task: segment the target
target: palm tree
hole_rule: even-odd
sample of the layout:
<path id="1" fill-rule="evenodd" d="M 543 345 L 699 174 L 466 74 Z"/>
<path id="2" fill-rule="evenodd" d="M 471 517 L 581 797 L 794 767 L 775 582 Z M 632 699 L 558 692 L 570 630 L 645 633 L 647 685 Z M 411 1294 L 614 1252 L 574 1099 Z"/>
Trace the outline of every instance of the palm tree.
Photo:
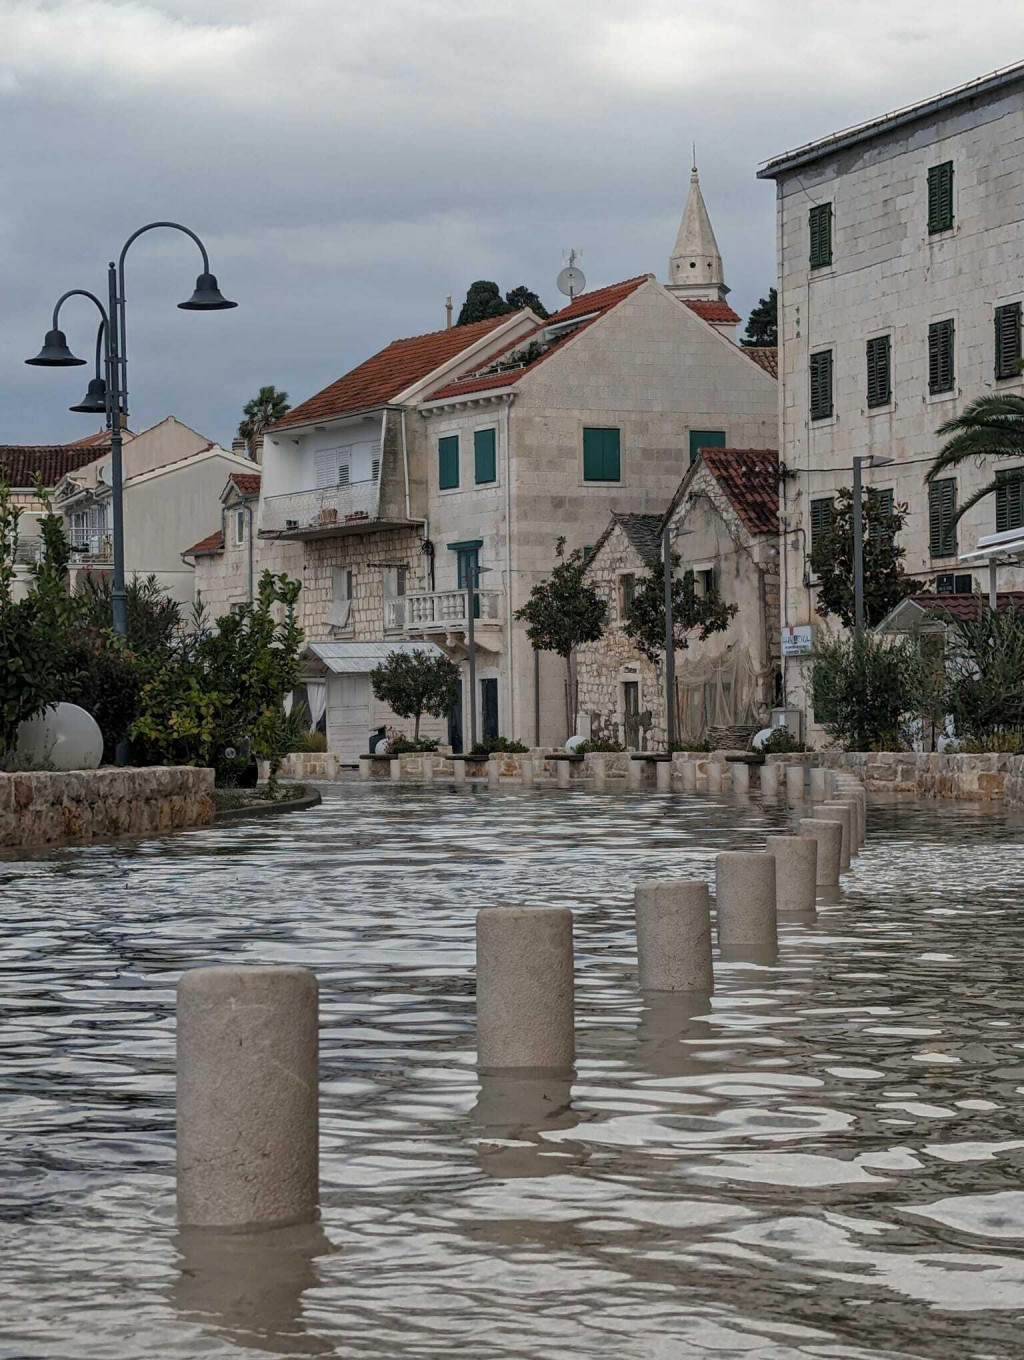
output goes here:
<path id="1" fill-rule="evenodd" d="M 243 408 L 243 418 L 238 426 L 237 435 L 245 441 L 249 458 L 255 458 L 257 448 L 267 428 L 281 418 L 291 409 L 287 393 L 269 385 L 260 388 L 256 397 L 250 400 Z"/>
<path id="2" fill-rule="evenodd" d="M 928 483 L 971 458 L 1024 458 L 1024 397 L 1008 393 L 982 396 L 971 402 L 962 413 L 943 424 L 937 431 L 938 436 L 950 436 L 937 455 L 926 476 Z M 995 493 L 999 484 L 999 477 L 995 477 L 957 509 L 954 522 L 985 497 Z"/>

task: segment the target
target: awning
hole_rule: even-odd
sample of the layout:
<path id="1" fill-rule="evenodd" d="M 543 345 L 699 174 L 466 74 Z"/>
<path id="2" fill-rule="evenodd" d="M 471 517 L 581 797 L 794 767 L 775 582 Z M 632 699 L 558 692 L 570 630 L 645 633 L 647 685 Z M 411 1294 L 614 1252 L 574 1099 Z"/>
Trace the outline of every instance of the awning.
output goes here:
<path id="1" fill-rule="evenodd" d="M 425 653 L 432 656 L 446 656 L 445 652 L 436 644 L 429 642 L 337 642 L 308 642 L 302 658 L 316 658 L 334 674 L 367 674 L 394 653 Z"/>

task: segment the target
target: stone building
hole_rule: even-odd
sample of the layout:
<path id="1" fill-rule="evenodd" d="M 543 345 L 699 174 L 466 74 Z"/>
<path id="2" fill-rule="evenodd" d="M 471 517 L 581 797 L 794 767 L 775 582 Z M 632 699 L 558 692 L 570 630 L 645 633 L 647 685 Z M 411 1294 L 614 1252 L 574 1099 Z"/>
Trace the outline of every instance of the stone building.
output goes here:
<path id="1" fill-rule="evenodd" d="M 220 495 L 220 526 L 181 554 L 183 561 L 194 571 L 196 600 L 201 602 L 208 618 L 213 621 L 236 606 L 253 600 L 259 572 L 267 565 L 260 557 L 256 535 L 261 477 L 256 471 L 232 471 Z M 301 570 L 301 548 L 293 550 L 292 574 Z M 275 570 L 288 570 L 289 564 L 282 553 L 282 561 L 275 566 Z"/>
<path id="2" fill-rule="evenodd" d="M 661 557 L 663 524 L 668 520 L 679 560 L 678 573 L 693 571 L 696 592 L 715 591 L 738 611 L 725 630 L 702 641 L 695 630 L 687 648 L 676 653 L 676 725 L 680 740 L 703 741 L 712 729 L 743 728 L 749 734 L 768 723 L 780 676 L 778 511 L 779 462 L 774 450 L 706 448 L 699 452 L 663 516 L 616 514 L 596 544 L 586 574 L 609 605 L 605 635 L 600 641 L 580 647 L 576 655 L 579 706 L 593 737 L 615 740 L 633 750 L 664 750 L 666 743 L 664 668 L 647 660 L 623 628 L 627 607 L 640 577 Z"/>
<path id="3" fill-rule="evenodd" d="M 782 483 L 781 512 L 784 535 L 782 625 L 811 627 L 810 648 L 821 627 L 808 555 L 839 488 L 851 486 L 853 459 L 881 456 L 893 463 L 865 470 L 864 483 L 910 511 L 902 537 L 907 572 L 940 594 L 971 592 L 981 584 L 958 559 L 988 533 L 1024 528 L 1024 466 L 1000 463 L 1006 479 L 998 497 L 984 498 L 954 526 L 952 515 L 995 475 L 991 461 L 972 462 L 926 487 L 924 476 L 941 443 L 935 430 L 983 393 L 1024 393 L 1020 370 L 1024 237 L 1024 62 L 769 160 L 757 173 L 776 182 Z M 785 660 L 786 703 L 806 715 L 810 738 L 821 737 L 808 697 L 811 656 Z M 1009 567 L 1001 572 L 1000 589 L 1020 588 L 1024 574 Z"/>

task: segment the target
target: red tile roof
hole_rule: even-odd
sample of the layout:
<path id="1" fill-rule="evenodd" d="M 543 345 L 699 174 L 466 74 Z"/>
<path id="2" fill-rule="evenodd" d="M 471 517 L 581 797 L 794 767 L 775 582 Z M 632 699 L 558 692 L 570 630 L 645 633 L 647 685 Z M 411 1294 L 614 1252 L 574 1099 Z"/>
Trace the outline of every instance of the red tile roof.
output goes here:
<path id="1" fill-rule="evenodd" d="M 94 434 L 69 443 L 64 447 L 73 448 L 78 448 L 102 446 L 110 444 L 110 433 L 105 428 Z M 123 433 L 129 433 L 126 429 Z"/>
<path id="2" fill-rule="evenodd" d="M 740 449 L 706 448 L 700 451 L 700 456 L 727 496 L 751 535 L 778 534 L 779 462 L 777 451 L 768 449 Z"/>
<path id="3" fill-rule="evenodd" d="M 772 377 L 778 379 L 778 349 L 773 346 L 742 346 L 742 352 Z"/>
<path id="4" fill-rule="evenodd" d="M 955 622 L 970 622 L 978 617 L 981 603 L 988 598 L 977 594 L 935 594 L 928 592 L 922 592 L 908 597 L 912 602 L 928 612 L 948 614 Z M 1024 592 L 998 592 L 997 597 L 997 610 L 1013 609 L 1024 610 Z"/>
<path id="5" fill-rule="evenodd" d="M 59 446 L 0 446 L 0 473 L 12 487 L 27 488 L 34 484 L 36 474 L 40 473 L 44 487 L 54 487 L 67 475 L 95 461 L 98 455 L 96 447 L 85 447 L 78 445 L 63 445 Z"/>
<path id="6" fill-rule="evenodd" d="M 508 322 L 512 313 L 480 322 L 395 341 L 321 391 L 288 412 L 271 430 L 333 418 L 351 412 L 374 407 L 392 400 L 413 383 L 421 379 L 496 328 Z"/>
<path id="7" fill-rule="evenodd" d="M 233 473 L 229 479 L 244 497 L 259 495 L 261 483 L 261 474 Z"/>
<path id="8" fill-rule="evenodd" d="M 184 551 L 181 556 L 192 555 L 206 555 L 222 551 L 224 547 L 224 536 L 222 530 L 218 530 Z"/>
<path id="9" fill-rule="evenodd" d="M 709 323 L 737 323 L 742 319 L 731 307 L 728 303 L 721 301 L 697 299 L 682 299 L 685 305 Z"/>
<path id="10" fill-rule="evenodd" d="M 556 337 L 544 353 L 527 365 L 489 374 L 474 373 L 445 385 L 429 394 L 428 401 L 492 390 L 513 385 L 551 355 L 567 340 L 598 320 L 653 276 L 646 274 L 580 295 L 564 308 L 548 317 L 544 323 L 515 341 L 497 356 L 491 356 L 487 361 L 488 366 L 518 350 L 525 348 L 531 340 L 553 326 L 582 317 L 590 317 L 562 338 Z"/>

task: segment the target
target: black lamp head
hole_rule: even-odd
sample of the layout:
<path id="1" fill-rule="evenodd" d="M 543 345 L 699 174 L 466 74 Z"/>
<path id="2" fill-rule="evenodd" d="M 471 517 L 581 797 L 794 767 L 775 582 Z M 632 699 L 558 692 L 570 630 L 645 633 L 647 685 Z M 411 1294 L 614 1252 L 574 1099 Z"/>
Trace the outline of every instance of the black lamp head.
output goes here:
<path id="1" fill-rule="evenodd" d="M 27 365 L 38 366 L 66 367 L 84 365 L 87 361 L 77 358 L 68 348 L 64 332 L 58 329 L 53 329 L 47 332 L 43 346 L 38 355 L 25 361 Z"/>
<path id="2" fill-rule="evenodd" d="M 182 310 L 221 310 L 234 308 L 238 304 L 223 297 L 219 289 L 216 277 L 210 273 L 202 273 L 197 278 L 195 291 L 190 299 L 177 305 Z"/>
<path id="3" fill-rule="evenodd" d="M 69 408 L 71 411 L 92 414 L 104 414 L 106 410 L 106 383 L 102 377 L 96 377 L 89 381 L 87 393 L 80 403 Z"/>

